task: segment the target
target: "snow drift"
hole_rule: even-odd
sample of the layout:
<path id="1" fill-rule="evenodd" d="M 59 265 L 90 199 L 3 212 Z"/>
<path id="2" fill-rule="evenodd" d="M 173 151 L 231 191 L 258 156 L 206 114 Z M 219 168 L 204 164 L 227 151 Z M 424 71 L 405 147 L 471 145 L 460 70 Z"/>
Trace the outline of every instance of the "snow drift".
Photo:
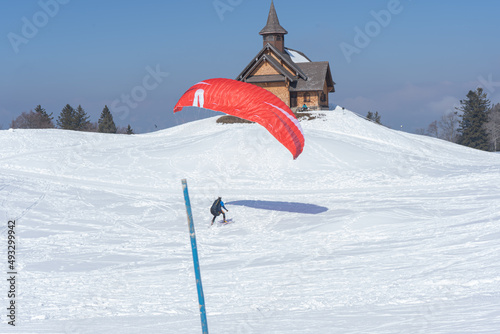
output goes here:
<path id="1" fill-rule="evenodd" d="M 391 130 L 360 118 L 345 109 L 317 113 L 317 119 L 301 123 L 307 140 L 302 155 L 296 160 L 261 126 L 249 124 L 220 125 L 212 118 L 149 134 L 128 136 L 52 130 L 0 130 L 0 164 L 1 242 L 5 247 L 7 220 L 16 218 L 18 286 L 16 327 L 9 326 L 3 316 L 2 333 L 198 333 L 200 329 L 196 290 L 180 179 L 187 178 L 196 228 L 209 329 L 216 333 L 492 333 L 500 329 L 500 156 L 455 145 L 441 140 Z M 208 209 L 217 195 L 236 205 L 227 205 L 233 224 L 208 228 L 211 218 Z M 297 203 L 307 208 L 323 208 L 314 214 L 290 210 L 274 210 L 278 202 L 283 208 Z M 0 307 L 8 308 L 6 266 L 0 286 Z"/>

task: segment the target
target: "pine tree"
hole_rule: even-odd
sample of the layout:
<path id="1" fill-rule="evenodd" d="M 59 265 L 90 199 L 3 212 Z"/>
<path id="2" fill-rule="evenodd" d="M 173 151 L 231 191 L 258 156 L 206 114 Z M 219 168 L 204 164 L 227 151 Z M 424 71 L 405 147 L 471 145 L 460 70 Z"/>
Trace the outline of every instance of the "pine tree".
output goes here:
<path id="1" fill-rule="evenodd" d="M 62 129 L 70 130 L 74 130 L 76 129 L 75 124 L 76 112 L 68 103 L 62 110 L 57 120 L 57 126 Z"/>
<path id="2" fill-rule="evenodd" d="M 90 129 L 91 124 L 89 120 L 89 117 L 81 106 L 82 105 L 79 105 L 75 113 L 74 126 L 75 126 L 74 130 L 81 131 L 86 131 Z"/>
<path id="3" fill-rule="evenodd" d="M 53 121 L 53 113 L 47 114 L 46 110 L 39 105 L 35 108 L 35 111 L 38 117 L 38 128 L 53 128 L 55 127 Z"/>
<path id="4" fill-rule="evenodd" d="M 98 131 L 102 133 L 116 133 L 117 129 L 115 123 L 114 123 L 112 115 L 107 106 L 108 105 L 105 105 L 98 122 L 99 124 Z"/>
<path id="5" fill-rule="evenodd" d="M 477 91 L 469 91 L 465 100 L 460 100 L 461 107 L 456 108 L 457 112 L 462 112 L 458 116 L 461 118 L 458 129 L 459 137 L 458 143 L 462 145 L 482 150 L 488 150 L 489 146 L 487 133 L 485 129 L 485 125 L 487 121 L 487 112 L 490 106 L 490 102 L 487 97 L 482 88 L 477 88 Z"/>
<path id="6" fill-rule="evenodd" d="M 27 112 L 24 112 L 11 122 L 11 128 L 32 129 L 36 129 L 55 128 L 54 124 L 51 119 L 53 119 L 52 114 L 48 115 L 45 110 L 39 104 L 35 110 L 36 112 L 31 111 Z"/>
<path id="7" fill-rule="evenodd" d="M 376 123 L 381 125 L 381 117 L 378 112 L 378 111 L 374 114 L 370 111 L 369 111 L 366 118 Z"/>
<path id="8" fill-rule="evenodd" d="M 133 134 L 134 134 L 134 132 L 129 123 L 128 126 L 126 130 L 126 134 L 130 135 Z"/>

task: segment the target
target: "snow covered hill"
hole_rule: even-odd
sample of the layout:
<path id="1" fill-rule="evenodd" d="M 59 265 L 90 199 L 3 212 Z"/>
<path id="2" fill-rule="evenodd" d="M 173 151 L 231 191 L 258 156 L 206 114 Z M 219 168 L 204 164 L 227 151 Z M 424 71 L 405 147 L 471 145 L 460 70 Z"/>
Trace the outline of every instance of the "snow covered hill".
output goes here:
<path id="1" fill-rule="evenodd" d="M 187 179 L 193 210 L 210 333 L 497 333 L 500 328 L 500 155 L 477 151 L 432 138 L 391 130 L 360 118 L 348 111 L 337 108 L 314 120 L 302 123 L 306 140 L 305 150 L 296 161 L 263 127 L 255 124 L 220 125 L 212 118 L 149 134 L 126 136 L 54 130 L 0 130 L 0 243 L 5 263 L 0 276 L 0 306 L 3 310 L 0 333 L 201 333 L 197 296 L 181 182 L 182 177 Z M 8 220 L 16 219 L 16 327 L 7 324 L 6 309 L 10 304 L 7 260 Z M 222 195 L 234 224 L 209 228 L 211 217 L 208 210 L 215 197 Z"/>

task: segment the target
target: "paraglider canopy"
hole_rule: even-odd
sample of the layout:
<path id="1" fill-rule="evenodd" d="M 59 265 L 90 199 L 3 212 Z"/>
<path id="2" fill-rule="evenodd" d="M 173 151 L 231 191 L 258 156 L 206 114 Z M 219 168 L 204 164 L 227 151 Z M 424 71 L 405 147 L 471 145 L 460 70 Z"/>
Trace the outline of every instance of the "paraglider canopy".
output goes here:
<path id="1" fill-rule="evenodd" d="M 282 144 L 290 151 L 295 159 L 301 154 L 304 146 L 304 137 L 300 124 L 291 110 L 280 98 L 268 91 L 255 85 L 230 79 L 218 78 L 201 81 L 189 88 L 181 97 L 174 108 L 174 112 L 180 111 L 183 107 L 190 106 L 199 107 L 221 112 L 254 122 L 263 126 Z"/>

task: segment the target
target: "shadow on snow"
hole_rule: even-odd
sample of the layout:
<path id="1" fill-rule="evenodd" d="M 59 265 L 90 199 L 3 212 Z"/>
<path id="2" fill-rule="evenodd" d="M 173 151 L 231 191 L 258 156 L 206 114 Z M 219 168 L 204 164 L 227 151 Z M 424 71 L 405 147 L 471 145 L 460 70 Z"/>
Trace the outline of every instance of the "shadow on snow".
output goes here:
<path id="1" fill-rule="evenodd" d="M 298 213 L 311 214 L 318 214 L 324 212 L 328 210 L 328 208 L 312 204 L 292 202 L 269 201 L 255 200 L 239 200 L 237 201 L 228 202 L 225 204 L 232 205 L 237 205 L 266 210 L 282 211 Z"/>

